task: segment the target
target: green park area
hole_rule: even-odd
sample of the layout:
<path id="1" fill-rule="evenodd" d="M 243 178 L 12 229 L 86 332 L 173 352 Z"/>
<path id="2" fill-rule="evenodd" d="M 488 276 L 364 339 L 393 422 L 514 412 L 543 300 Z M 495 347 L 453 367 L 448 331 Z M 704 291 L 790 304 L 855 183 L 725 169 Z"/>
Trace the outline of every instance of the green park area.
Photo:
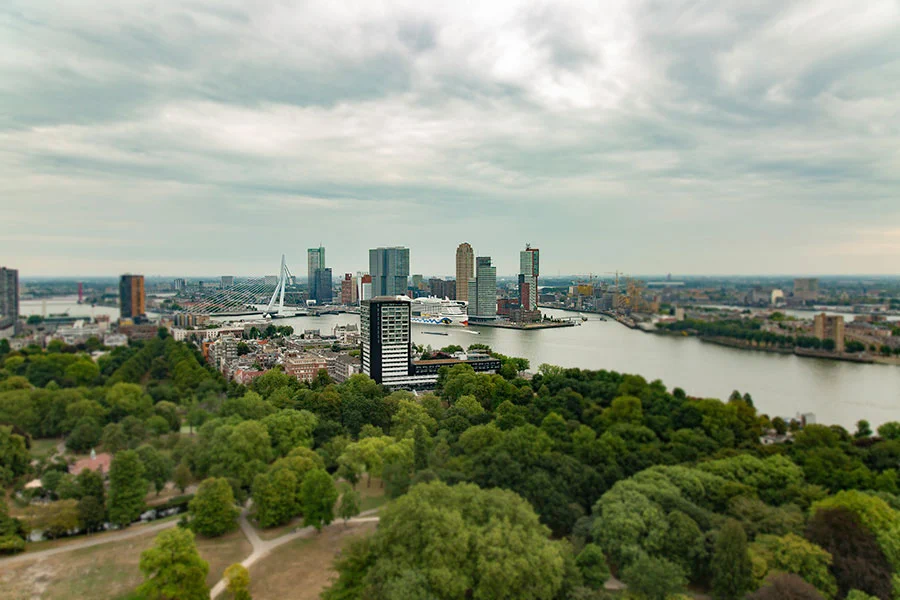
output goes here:
<path id="1" fill-rule="evenodd" d="M 6 493 L 0 511 L 0 598 L 154 598 L 250 598 L 297 599 L 492 598 L 566 600 L 705 598 L 898 600 L 900 589 L 900 423 L 859 424 L 854 432 L 836 426 L 792 423 L 757 413 L 750 395 L 736 392 L 724 401 L 696 396 L 635 375 L 544 366 L 526 378 L 521 360 L 504 357 L 500 374 L 478 374 L 465 364 L 442 370 L 434 393 L 393 392 L 358 374 L 337 385 L 324 371 L 309 385 L 274 369 L 242 387 L 208 367 L 196 349 L 161 333 L 157 338 L 108 351 L 94 361 L 85 349 L 59 344 L 13 352 L 0 344 L 0 481 Z"/>

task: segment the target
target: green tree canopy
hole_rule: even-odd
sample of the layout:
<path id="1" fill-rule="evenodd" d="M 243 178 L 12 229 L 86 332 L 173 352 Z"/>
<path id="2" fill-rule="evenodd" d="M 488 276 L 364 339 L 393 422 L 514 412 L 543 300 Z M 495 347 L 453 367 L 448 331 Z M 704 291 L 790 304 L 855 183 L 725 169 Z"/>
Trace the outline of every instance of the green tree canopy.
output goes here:
<path id="1" fill-rule="evenodd" d="M 236 528 L 239 511 L 235 504 L 233 491 L 226 478 L 208 478 L 201 483 L 196 494 L 189 504 L 191 530 L 208 537 L 213 537 L 221 535 Z"/>
<path id="2" fill-rule="evenodd" d="M 180 528 L 173 528 L 164 531 L 157 535 L 153 546 L 142 553 L 139 565 L 145 579 L 138 589 L 139 593 L 149 600 L 209 600 L 209 590 L 206 584 L 206 579 L 209 569 L 208 563 L 201 558 L 196 548 L 193 531 Z"/>

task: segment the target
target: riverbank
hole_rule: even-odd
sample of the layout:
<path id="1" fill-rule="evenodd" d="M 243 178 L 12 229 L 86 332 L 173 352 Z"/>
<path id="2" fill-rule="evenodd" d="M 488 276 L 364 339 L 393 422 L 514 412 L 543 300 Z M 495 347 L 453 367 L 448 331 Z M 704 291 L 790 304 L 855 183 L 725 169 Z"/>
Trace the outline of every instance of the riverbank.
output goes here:
<path id="1" fill-rule="evenodd" d="M 872 364 L 876 362 L 874 357 L 854 354 L 838 353 L 797 347 L 793 348 L 785 348 L 769 346 L 760 346 L 739 339 L 703 336 L 695 336 L 704 342 L 735 348 L 781 354 L 791 354 L 802 357 L 824 359 L 867 364 Z M 658 333 L 665 335 L 672 335 L 662 332 Z"/>
<path id="2" fill-rule="evenodd" d="M 573 327 L 580 324 L 572 321 L 543 321 L 531 323 L 516 323 L 507 321 L 475 322 L 469 321 L 469 327 L 482 327 L 508 329 L 521 330 L 534 330 L 569 327 Z"/>

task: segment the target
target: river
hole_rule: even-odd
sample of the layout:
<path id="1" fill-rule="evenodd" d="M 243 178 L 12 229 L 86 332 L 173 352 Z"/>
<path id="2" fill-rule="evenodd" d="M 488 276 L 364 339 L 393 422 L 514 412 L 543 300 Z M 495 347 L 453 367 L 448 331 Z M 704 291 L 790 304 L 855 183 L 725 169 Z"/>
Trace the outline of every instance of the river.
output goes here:
<path id="1" fill-rule="evenodd" d="M 852 430 L 859 419 L 866 419 L 875 427 L 887 421 L 900 421 L 900 366 L 854 363 L 729 348 L 703 342 L 698 339 L 652 335 L 629 329 L 613 321 L 602 321 L 595 315 L 590 315 L 590 320 L 577 327 L 527 331 L 503 329 L 413 326 L 413 342 L 438 348 L 452 344 L 466 347 L 473 343 L 485 343 L 500 353 L 529 359 L 534 371 L 542 363 L 589 369 L 605 369 L 641 375 L 649 380 L 661 379 L 669 389 L 681 386 L 689 395 L 726 399 L 735 388 L 751 395 L 758 410 L 771 416 L 795 417 L 799 413 L 814 413 L 818 423 L 839 424 Z M 278 325 L 291 325 L 298 334 L 305 329 L 319 329 L 323 333 L 330 332 L 336 324 L 360 323 L 358 315 L 341 314 L 316 317 L 300 317 L 276 320 Z M 40 301 L 22 302 L 22 314 L 40 313 Z M 89 314 L 90 307 L 71 306 L 71 314 Z M 48 312 L 63 312 L 65 304 L 48 303 Z M 96 314 L 118 314 L 115 308 L 95 307 Z M 571 317 L 573 313 L 545 309 L 548 315 Z M 428 335 L 426 331 L 448 333 L 444 335 Z"/>

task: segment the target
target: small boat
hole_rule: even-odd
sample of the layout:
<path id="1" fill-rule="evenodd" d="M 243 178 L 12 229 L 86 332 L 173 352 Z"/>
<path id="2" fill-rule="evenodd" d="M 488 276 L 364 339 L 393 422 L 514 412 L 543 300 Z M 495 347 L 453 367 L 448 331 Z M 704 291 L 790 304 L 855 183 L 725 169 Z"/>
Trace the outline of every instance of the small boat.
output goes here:
<path id="1" fill-rule="evenodd" d="M 421 333 L 432 335 L 448 336 L 447 335 L 449 334 L 445 332 L 425 331 Z"/>

